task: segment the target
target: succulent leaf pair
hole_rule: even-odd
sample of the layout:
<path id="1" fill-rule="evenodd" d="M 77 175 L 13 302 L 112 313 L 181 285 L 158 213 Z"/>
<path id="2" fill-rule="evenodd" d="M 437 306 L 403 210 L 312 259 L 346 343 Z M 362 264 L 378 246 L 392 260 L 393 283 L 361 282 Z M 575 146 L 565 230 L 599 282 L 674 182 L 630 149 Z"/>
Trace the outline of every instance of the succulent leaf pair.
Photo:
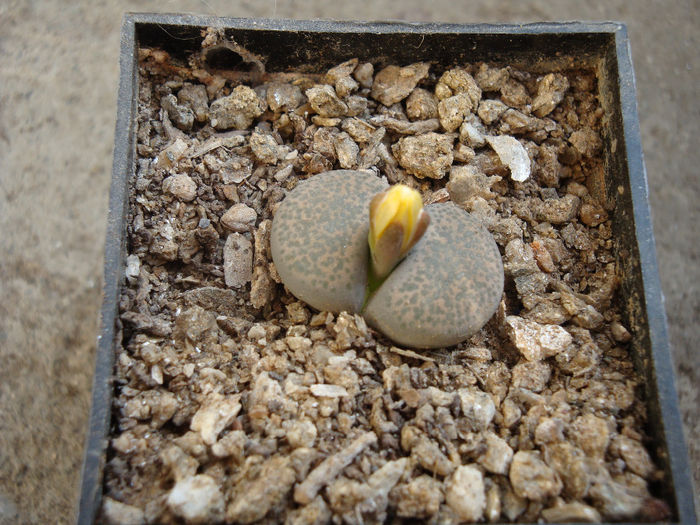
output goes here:
<path id="1" fill-rule="evenodd" d="M 404 186 L 391 187 L 370 172 L 339 170 L 319 174 L 299 183 L 280 205 L 273 220 L 271 239 L 272 258 L 283 282 L 294 295 L 318 310 L 360 312 L 368 323 L 398 344 L 420 348 L 444 347 L 459 343 L 481 328 L 494 313 L 503 292 L 503 270 L 500 254 L 494 240 L 478 221 L 452 203 L 431 204 L 423 210 L 419 193 Z"/>

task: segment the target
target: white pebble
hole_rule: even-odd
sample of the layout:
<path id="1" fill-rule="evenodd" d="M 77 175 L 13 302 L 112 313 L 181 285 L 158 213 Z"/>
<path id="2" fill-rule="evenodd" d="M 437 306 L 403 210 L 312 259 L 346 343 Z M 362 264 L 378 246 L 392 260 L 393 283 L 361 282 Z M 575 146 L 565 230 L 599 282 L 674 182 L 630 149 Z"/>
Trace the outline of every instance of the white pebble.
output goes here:
<path id="1" fill-rule="evenodd" d="M 455 471 L 450 478 L 446 480 L 445 496 L 447 505 L 456 513 L 460 521 L 465 521 L 474 522 L 478 521 L 483 517 L 483 513 L 486 506 L 486 498 L 483 477 L 481 471 L 474 467 L 470 466 L 460 466 Z"/>
<path id="2" fill-rule="evenodd" d="M 516 181 L 522 182 L 529 178 L 531 169 L 530 159 L 525 149 L 518 140 L 511 136 L 504 135 L 500 136 L 490 136 L 484 137 L 498 155 L 502 163 L 508 166 L 511 172 L 511 178 Z"/>
<path id="3" fill-rule="evenodd" d="M 317 397 L 341 397 L 348 396 L 348 392 L 344 387 L 336 385 L 328 384 L 316 384 L 310 386 L 310 390 L 313 395 Z"/>
<path id="4" fill-rule="evenodd" d="M 164 192 L 171 194 L 180 200 L 186 202 L 192 201 L 196 196 L 197 192 L 197 188 L 196 184 L 192 178 L 185 174 L 175 174 L 164 179 L 162 186 Z"/>
<path id="5" fill-rule="evenodd" d="M 169 493 L 167 500 L 167 505 L 175 515 L 183 519 L 188 523 L 198 524 L 216 522 L 222 518 L 225 504 L 224 498 L 219 489 L 217 482 L 209 476 L 203 474 L 189 477 L 178 482 Z"/>
<path id="6" fill-rule="evenodd" d="M 253 250 L 251 241 L 243 235 L 239 233 L 233 233 L 228 236 L 225 244 L 223 253 L 225 282 L 228 287 L 239 288 L 251 281 L 252 277 Z"/>

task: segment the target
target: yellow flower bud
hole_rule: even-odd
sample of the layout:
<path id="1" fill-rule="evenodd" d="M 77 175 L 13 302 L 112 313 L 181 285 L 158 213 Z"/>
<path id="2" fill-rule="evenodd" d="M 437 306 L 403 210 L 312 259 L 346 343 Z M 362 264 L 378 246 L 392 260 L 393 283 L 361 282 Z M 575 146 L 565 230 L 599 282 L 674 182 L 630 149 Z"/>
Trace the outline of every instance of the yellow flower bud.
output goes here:
<path id="1" fill-rule="evenodd" d="M 421 196 L 419 192 L 404 185 L 395 185 L 374 197 L 370 203 L 370 217 L 369 244 L 374 275 L 380 279 L 386 277 L 422 236 L 430 221 L 429 215 L 423 208 Z"/>

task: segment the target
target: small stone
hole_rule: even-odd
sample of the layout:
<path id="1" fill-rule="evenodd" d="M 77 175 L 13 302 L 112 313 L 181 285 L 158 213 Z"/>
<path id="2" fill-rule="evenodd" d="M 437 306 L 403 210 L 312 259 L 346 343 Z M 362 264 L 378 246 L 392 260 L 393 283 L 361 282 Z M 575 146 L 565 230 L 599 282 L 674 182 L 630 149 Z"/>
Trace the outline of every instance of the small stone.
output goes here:
<path id="1" fill-rule="evenodd" d="M 589 456 L 597 458 L 603 458 L 608 446 L 610 433 L 607 421 L 592 414 L 586 414 L 575 419 L 572 425 L 572 432 L 570 433 L 575 443 Z"/>
<path id="2" fill-rule="evenodd" d="M 363 88 L 371 88 L 373 83 L 374 67 L 372 63 L 368 62 L 358 64 L 353 73 L 354 78 L 358 81 Z"/>
<path id="3" fill-rule="evenodd" d="M 537 94 L 532 103 L 532 112 L 539 117 L 543 117 L 552 112 L 563 99 L 565 94 L 569 87 L 568 79 L 564 75 L 557 73 L 549 73 L 539 80 L 537 84 Z"/>
<path id="4" fill-rule="evenodd" d="M 515 278 L 526 275 L 539 273 L 539 269 L 535 259 L 533 249 L 527 244 L 523 242 L 521 238 L 517 238 L 510 241 L 506 246 L 505 252 L 504 269 L 505 273 Z"/>
<path id="5" fill-rule="evenodd" d="M 418 83 L 427 76 L 430 65 L 427 63 L 416 63 L 405 67 L 400 67 L 393 65 L 387 66 L 375 75 L 371 91 L 371 97 L 388 107 L 400 101 L 409 96 Z"/>
<path id="6" fill-rule="evenodd" d="M 579 197 L 571 194 L 567 194 L 560 198 L 549 198 L 544 200 L 536 209 L 536 216 L 538 220 L 548 222 L 552 224 L 563 224 L 572 221 L 578 214 L 580 203 Z"/>
<path id="7" fill-rule="evenodd" d="M 519 135 L 536 132 L 538 130 L 542 129 L 543 125 L 542 121 L 511 108 L 504 113 L 501 118 L 501 124 L 499 127 L 500 134 Z"/>
<path id="8" fill-rule="evenodd" d="M 551 370 L 548 364 L 539 361 L 527 362 L 517 364 L 512 370 L 512 386 L 516 388 L 524 388 L 533 392 L 541 392 L 546 387 L 551 375 Z"/>
<path id="9" fill-rule="evenodd" d="M 435 87 L 435 93 L 437 97 L 441 101 L 458 94 L 462 94 L 466 96 L 466 100 L 470 108 L 469 111 L 475 110 L 479 103 L 481 96 L 481 89 L 471 75 L 465 70 L 461 68 L 454 68 L 443 73 Z"/>
<path id="10" fill-rule="evenodd" d="M 544 325 L 515 316 L 508 316 L 505 321 L 506 332 L 513 344 L 528 361 L 539 361 L 556 355 L 568 347 L 573 341 L 572 336 L 564 329 L 556 325 Z"/>
<path id="11" fill-rule="evenodd" d="M 356 118 L 347 118 L 342 121 L 341 127 L 345 131 L 359 144 L 365 144 L 371 141 L 373 134 L 377 129 L 367 121 Z"/>
<path id="12" fill-rule="evenodd" d="M 476 156 L 474 149 L 458 141 L 454 149 L 454 161 L 460 163 L 466 164 L 471 162 Z"/>
<path id="13" fill-rule="evenodd" d="M 461 142 L 473 148 L 483 147 L 486 143 L 484 135 L 480 129 L 473 123 L 465 119 L 460 128 L 460 142 Z"/>
<path id="14" fill-rule="evenodd" d="M 476 82 L 483 91 L 490 92 L 500 91 L 505 81 L 509 78 L 509 74 L 507 68 L 495 68 L 482 63 L 475 77 Z"/>
<path id="15" fill-rule="evenodd" d="M 442 483 L 430 476 L 424 475 L 420 475 L 403 485 L 397 487 L 391 492 L 397 503 L 397 516 L 407 518 L 417 518 L 424 519 L 434 515 L 438 512 L 440 505 L 444 499 L 442 487 Z"/>
<path id="16" fill-rule="evenodd" d="M 563 481 L 564 485 L 564 494 L 568 497 L 578 499 L 583 498 L 589 489 L 592 472 L 590 466 L 590 459 L 586 458 L 585 453 L 580 449 L 567 442 L 550 443 L 544 448 L 545 452 L 545 460 L 548 465 L 555 470 Z"/>
<path id="17" fill-rule="evenodd" d="M 345 78 L 350 77 L 358 65 L 359 60 L 356 58 L 352 58 L 331 68 L 327 71 L 323 79 L 325 83 L 332 85 Z"/>
<path id="18" fill-rule="evenodd" d="M 251 326 L 246 335 L 250 340 L 255 341 L 263 340 L 266 336 L 266 331 L 264 326 L 260 324 L 255 324 Z"/>
<path id="19" fill-rule="evenodd" d="M 283 183 L 294 173 L 292 164 L 290 164 L 274 173 L 273 177 L 278 183 Z"/>
<path id="20" fill-rule="evenodd" d="M 180 104 L 188 106 L 193 112 L 197 122 L 203 123 L 207 121 L 209 114 L 208 98 L 205 85 L 185 83 L 179 91 L 177 95 L 178 101 Z"/>
<path id="21" fill-rule="evenodd" d="M 406 113 L 409 119 L 413 121 L 417 121 L 433 119 L 438 117 L 438 101 L 434 94 L 427 90 L 420 88 L 416 88 L 411 93 L 406 100 Z"/>
<path id="22" fill-rule="evenodd" d="M 511 465 L 509 476 L 513 489 L 518 496 L 535 501 L 541 501 L 547 498 L 557 496 L 561 491 L 563 486 L 561 481 L 555 472 L 542 461 L 536 453 L 527 451 L 518 451 L 514 456 Z"/>
<path id="23" fill-rule="evenodd" d="M 595 227 L 607 221 L 608 216 L 605 210 L 600 206 L 594 203 L 589 202 L 585 202 L 580 206 L 579 214 L 581 221 L 588 226 Z"/>
<path id="24" fill-rule="evenodd" d="M 348 396 L 348 392 L 344 387 L 336 385 L 328 384 L 315 384 L 310 386 L 310 391 L 314 396 L 319 397 L 335 398 L 340 397 L 344 397 Z"/>
<path id="25" fill-rule="evenodd" d="M 255 378 L 252 391 L 249 397 L 249 406 L 254 409 L 259 411 L 266 412 L 269 410 L 276 411 L 283 411 L 294 407 L 294 403 L 286 397 L 279 382 L 271 377 L 268 372 L 262 372 Z"/>
<path id="26" fill-rule="evenodd" d="M 537 445 L 542 445 L 554 442 L 560 442 L 564 440 L 564 422 L 558 418 L 542 418 L 535 430 L 534 440 Z"/>
<path id="27" fill-rule="evenodd" d="M 458 129 L 462 124 L 466 116 L 469 115 L 474 108 L 467 94 L 463 93 L 458 94 L 441 100 L 438 105 L 438 113 L 441 125 L 446 132 L 450 133 Z"/>
<path id="28" fill-rule="evenodd" d="M 245 157 L 236 155 L 232 155 L 225 163 L 221 164 L 210 160 L 209 156 L 205 156 L 204 160 L 205 164 L 211 163 L 211 171 L 218 171 L 223 183 L 227 185 L 232 185 L 233 195 L 226 197 L 231 200 L 238 201 L 238 195 L 234 184 L 238 184 L 252 175 L 253 167 L 252 159 Z"/>
<path id="29" fill-rule="evenodd" d="M 498 121 L 508 108 L 502 101 L 487 99 L 480 102 L 477 112 L 480 119 L 487 125 L 491 125 Z"/>
<path id="30" fill-rule="evenodd" d="M 264 112 L 266 105 L 265 101 L 261 100 L 255 91 L 249 87 L 244 85 L 237 85 L 229 95 L 218 99 L 213 102 L 210 107 L 210 120 L 212 127 L 219 130 L 232 129 L 230 128 L 241 130 L 250 127 L 254 120 Z"/>
<path id="31" fill-rule="evenodd" d="M 225 282 L 228 287 L 239 288 L 251 281 L 252 276 L 253 251 L 251 242 L 243 235 L 239 233 L 233 233 L 228 236 L 225 244 L 223 253 Z"/>
<path id="32" fill-rule="evenodd" d="M 389 503 L 388 495 L 405 472 L 410 462 L 409 458 L 401 458 L 396 460 L 386 462 L 383 466 L 378 469 L 368 478 L 366 483 L 363 488 L 367 489 L 365 497 L 353 504 L 343 514 L 347 516 L 349 511 L 349 515 L 356 516 L 368 515 L 376 516 L 378 522 L 386 522 L 386 510 Z M 329 494 L 333 507 L 337 507 L 333 503 L 333 494 Z M 347 498 L 343 498 L 347 506 Z M 365 492 L 361 488 L 360 493 Z"/>
<path id="33" fill-rule="evenodd" d="M 351 117 L 358 116 L 364 114 L 367 109 L 368 101 L 366 97 L 358 95 L 349 95 L 344 100 L 348 107 L 347 116 Z M 333 125 L 337 125 L 337 123 Z"/>
<path id="34" fill-rule="evenodd" d="M 335 82 L 335 89 L 338 96 L 344 98 L 354 92 L 358 90 L 360 84 L 350 76 L 346 76 L 339 79 Z"/>
<path id="35" fill-rule="evenodd" d="M 487 432 L 485 436 L 485 443 L 486 449 L 485 453 L 480 456 L 477 461 L 481 465 L 488 471 L 497 474 L 507 475 L 513 455 L 513 451 L 506 441 L 492 432 Z"/>
<path id="36" fill-rule="evenodd" d="M 611 450 L 622 458 L 625 462 L 628 469 L 643 478 L 648 479 L 654 471 L 655 467 L 647 451 L 640 442 L 625 436 L 619 435 L 611 442 Z"/>
<path id="37" fill-rule="evenodd" d="M 442 476 L 446 476 L 454 471 L 457 465 L 448 458 L 433 441 L 422 435 L 411 449 L 411 457 L 428 472 Z"/>
<path id="38" fill-rule="evenodd" d="M 185 174 L 176 174 L 170 176 L 163 180 L 162 186 L 164 192 L 169 193 L 178 199 L 184 202 L 191 202 L 197 195 L 197 185 L 191 177 Z"/>
<path id="39" fill-rule="evenodd" d="M 596 131 L 588 127 L 582 129 L 574 132 L 569 136 L 569 141 L 580 154 L 585 157 L 595 157 L 600 151 L 602 147 L 602 141 Z"/>
<path id="40" fill-rule="evenodd" d="M 171 445 L 160 452 L 158 456 L 165 467 L 169 470 L 176 482 L 195 475 L 200 463 L 196 459 L 187 454 L 177 445 Z"/>
<path id="41" fill-rule="evenodd" d="M 226 510 L 226 523 L 251 523 L 260 520 L 273 508 L 285 501 L 296 480 L 296 475 L 289 457 L 273 456 L 263 464 L 257 477 L 252 480 L 245 480 L 239 485 L 234 498 L 229 504 Z"/>
<path id="42" fill-rule="evenodd" d="M 461 404 L 462 412 L 474 431 L 483 431 L 487 429 L 495 414 L 495 405 L 490 395 L 475 388 L 469 389 L 461 389 L 457 391 Z"/>
<path id="43" fill-rule="evenodd" d="M 483 513 L 486 506 L 486 497 L 483 476 L 480 470 L 472 466 L 459 466 L 455 471 L 452 476 L 445 481 L 445 499 L 447 504 L 455 513 L 460 521 L 465 521 L 474 522 L 478 521 L 483 517 Z"/>
<path id="44" fill-rule="evenodd" d="M 379 115 L 370 118 L 370 123 L 376 126 L 385 128 L 390 131 L 400 134 L 411 135 L 420 135 L 429 132 L 438 130 L 441 125 L 437 119 L 433 119 L 414 121 L 402 120 L 384 115 Z"/>
<path id="45" fill-rule="evenodd" d="M 298 86 L 288 83 L 272 82 L 267 87 L 266 98 L 269 109 L 276 113 L 281 112 L 289 112 L 300 106 L 304 101 L 304 96 Z"/>
<path id="46" fill-rule="evenodd" d="M 324 525 L 331 522 L 332 513 L 322 496 L 317 496 L 312 502 L 297 509 L 293 509 L 289 511 L 289 515 L 285 522 L 285 525 Z"/>
<path id="47" fill-rule="evenodd" d="M 501 94 L 501 100 L 506 104 L 512 107 L 519 108 L 524 108 L 530 102 L 530 98 L 524 85 L 513 78 L 508 78 L 502 85 L 500 90 Z"/>
<path id="48" fill-rule="evenodd" d="M 337 477 L 340 472 L 346 467 L 363 451 L 369 446 L 377 443 L 377 436 L 372 432 L 366 432 L 358 436 L 343 449 L 333 455 L 329 456 L 314 468 L 304 480 L 295 487 L 294 494 L 294 500 L 300 504 L 305 505 L 311 502 L 316 496 L 321 488 Z"/>
<path id="49" fill-rule="evenodd" d="M 312 342 L 310 338 L 299 336 L 286 336 L 285 341 L 291 350 L 296 352 L 297 351 L 305 352 L 311 349 L 312 345 Z"/>
<path id="50" fill-rule="evenodd" d="M 132 254 L 128 255 L 126 259 L 125 272 L 126 277 L 133 279 L 138 277 L 140 273 L 140 258 L 136 255 Z"/>
<path id="51" fill-rule="evenodd" d="M 430 132 L 417 136 L 402 137 L 392 149 L 399 163 L 408 173 L 420 178 L 442 179 L 453 162 L 453 139 L 447 135 Z"/>
<path id="52" fill-rule="evenodd" d="M 641 512 L 648 497 L 646 489 L 641 493 L 637 490 L 632 490 L 624 484 L 614 481 L 605 470 L 605 474 L 600 476 L 592 483 L 587 495 L 591 499 L 602 516 L 608 520 L 621 521 L 630 520 Z"/>
<path id="53" fill-rule="evenodd" d="M 615 321 L 610 325 L 612 337 L 616 342 L 625 343 L 629 342 L 632 338 L 632 336 L 628 330 L 619 322 Z"/>
<path id="54" fill-rule="evenodd" d="M 255 129 L 251 135 L 249 143 L 254 156 L 260 163 L 276 165 L 279 160 L 283 159 L 289 151 L 289 147 L 279 145 L 275 139 L 271 134 Z"/>
<path id="55" fill-rule="evenodd" d="M 594 342 L 590 341 L 579 345 L 570 345 L 567 349 L 556 356 L 556 361 L 558 366 L 562 371 L 575 377 L 580 376 L 595 370 L 599 363 L 602 353 L 598 347 Z"/>
<path id="56" fill-rule="evenodd" d="M 179 104 L 176 96 L 171 94 L 161 98 L 161 107 L 166 110 L 170 119 L 176 127 L 185 131 L 191 130 L 195 119 L 193 111 L 187 106 Z"/>
<path id="57" fill-rule="evenodd" d="M 291 427 L 287 432 L 286 436 L 289 443 L 293 448 L 298 448 L 302 447 L 313 448 L 317 435 L 317 428 L 310 420 L 305 419 L 303 420 L 298 420 L 293 422 Z"/>
<path id="58" fill-rule="evenodd" d="M 168 495 L 167 504 L 171 511 L 178 517 L 184 519 L 187 523 L 200 524 L 216 522 L 222 520 L 224 508 L 224 498 L 219 489 L 218 483 L 211 477 L 204 474 L 189 477 L 176 483 Z"/>
<path id="59" fill-rule="evenodd" d="M 585 228 L 582 225 L 570 223 L 563 227 L 560 231 L 561 238 L 564 242 L 567 248 L 573 248 L 582 252 L 589 252 L 593 250 L 593 243 Z"/>
<path id="60" fill-rule="evenodd" d="M 220 219 L 221 224 L 229 230 L 235 232 L 245 232 L 249 230 L 250 226 L 254 225 L 257 218 L 257 214 L 254 209 L 242 203 L 238 203 L 229 208 Z"/>
<path id="61" fill-rule="evenodd" d="M 341 119 L 338 117 L 322 117 L 318 115 L 313 115 L 311 119 L 313 124 L 314 124 L 320 128 L 331 128 L 336 126 L 340 123 Z"/>
<path id="62" fill-rule="evenodd" d="M 321 85 L 316 85 L 306 91 L 306 95 L 309 99 L 309 103 L 315 112 L 322 117 L 341 117 L 347 114 L 348 108 L 346 103 L 339 99 L 333 87 L 328 85 L 323 84 Z"/>
<path id="63" fill-rule="evenodd" d="M 359 147 L 347 132 L 342 132 L 335 135 L 333 139 L 336 154 L 340 167 L 344 169 L 355 169 L 358 164 Z"/>
<path id="64" fill-rule="evenodd" d="M 497 154 L 503 164 L 509 167 L 512 180 L 521 182 L 527 179 L 530 175 L 531 167 L 530 159 L 527 152 L 517 139 L 506 135 L 499 136 L 489 136 L 485 139 Z"/>
<path id="65" fill-rule="evenodd" d="M 238 414 L 241 408 L 240 399 L 240 395 L 223 395 L 216 392 L 211 392 L 207 397 L 193 417 L 190 426 L 191 430 L 201 433 L 203 442 L 209 445 L 214 444 L 217 440 L 219 433 L 231 424 Z"/>
<path id="66" fill-rule="evenodd" d="M 102 509 L 101 516 L 107 525 L 144 525 L 146 523 L 143 510 L 137 507 L 126 504 L 105 496 L 102 501 Z M 8 517 L 3 508 L 0 508 L 0 517 Z"/>
<path id="67" fill-rule="evenodd" d="M 185 154 L 189 148 L 188 144 L 183 139 L 179 137 L 161 151 L 157 158 L 156 167 L 164 169 L 172 169 Z"/>
<path id="68" fill-rule="evenodd" d="M 554 523 L 602 523 L 601 517 L 597 510 L 592 507 L 579 502 L 561 503 L 560 504 L 542 511 L 542 516 L 547 522 Z"/>
<path id="69" fill-rule="evenodd" d="M 244 458 L 245 445 L 248 439 L 244 431 L 237 430 L 228 432 L 224 436 L 211 446 L 211 450 L 213 455 L 218 458 L 231 457 L 238 463 L 242 462 Z"/>
<path id="70" fill-rule="evenodd" d="M 501 413 L 503 417 L 503 425 L 507 428 L 511 427 L 520 421 L 522 414 L 520 407 L 514 402 L 510 399 L 505 399 L 501 406 Z"/>
<path id="71" fill-rule="evenodd" d="M 465 166 L 452 166 L 450 173 L 450 177 L 447 187 L 451 200 L 461 206 L 468 206 L 475 197 L 479 197 L 489 200 L 495 198 L 496 194 L 491 191 L 491 186 L 502 179 L 498 176 L 487 176 L 479 171 L 476 167 L 467 165 Z"/>
<path id="72" fill-rule="evenodd" d="M 516 494 L 510 484 L 506 483 L 504 488 L 502 500 L 502 512 L 511 522 L 516 520 L 517 517 L 524 513 L 528 506 L 528 502 L 526 498 L 521 497 Z"/>
<path id="73" fill-rule="evenodd" d="M 556 267 L 551 254 L 547 249 L 544 243 L 537 240 L 535 240 L 529 244 L 538 266 L 543 272 L 551 273 L 555 271 Z"/>
<path id="74" fill-rule="evenodd" d="M 536 175 L 539 182 L 548 187 L 557 187 L 562 176 L 563 170 L 558 158 L 557 150 L 554 146 L 547 144 L 543 144 L 539 146 L 538 157 L 538 161 L 536 164 Z"/>

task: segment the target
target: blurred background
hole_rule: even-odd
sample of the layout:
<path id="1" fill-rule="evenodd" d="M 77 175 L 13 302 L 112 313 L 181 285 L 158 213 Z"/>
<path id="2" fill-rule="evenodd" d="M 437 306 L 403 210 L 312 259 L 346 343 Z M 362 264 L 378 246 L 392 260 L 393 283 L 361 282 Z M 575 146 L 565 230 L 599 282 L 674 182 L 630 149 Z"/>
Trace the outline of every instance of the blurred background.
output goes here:
<path id="1" fill-rule="evenodd" d="M 119 33 L 123 12 L 185 12 L 218 16 L 355 20 L 445 21 L 454 23 L 613 20 L 627 23 L 636 73 L 639 110 L 662 285 L 665 295 L 681 407 L 696 485 L 700 482 L 699 355 L 695 346 L 700 339 L 698 286 L 700 167 L 699 37 L 700 1 L 609 0 L 605 1 L 525 0 L 498 3 L 491 0 L 381 0 L 341 2 L 289 0 L 57 1 L 1 0 L 0 5 L 0 523 L 66 523 L 74 520 L 90 395 L 101 291 L 102 263 L 118 82 Z"/>

